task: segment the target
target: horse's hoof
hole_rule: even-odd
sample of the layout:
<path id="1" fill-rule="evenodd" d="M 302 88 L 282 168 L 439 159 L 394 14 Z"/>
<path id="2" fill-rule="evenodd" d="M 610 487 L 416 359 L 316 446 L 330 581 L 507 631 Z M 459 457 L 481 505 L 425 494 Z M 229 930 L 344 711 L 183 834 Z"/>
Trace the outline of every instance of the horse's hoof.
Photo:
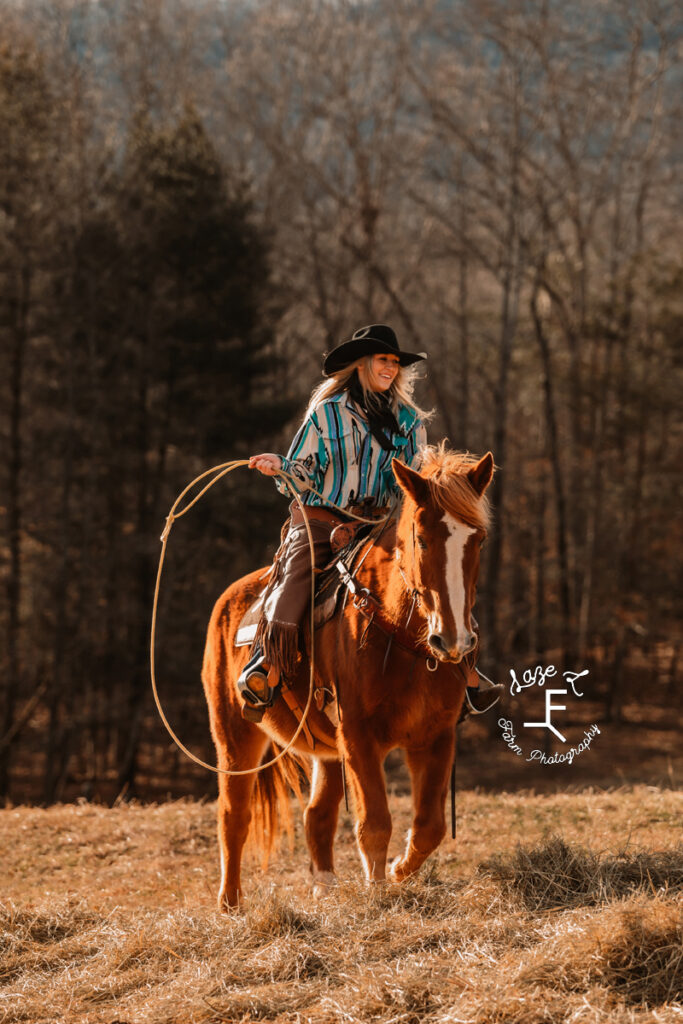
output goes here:
<path id="1" fill-rule="evenodd" d="M 314 871 L 312 881 L 312 890 L 314 897 L 319 898 L 329 895 L 338 884 L 338 882 L 334 872 L 328 871 Z"/>
<path id="2" fill-rule="evenodd" d="M 228 899 L 227 894 L 222 894 L 218 900 L 218 911 L 226 914 L 245 913 L 247 900 L 241 892 Z"/>

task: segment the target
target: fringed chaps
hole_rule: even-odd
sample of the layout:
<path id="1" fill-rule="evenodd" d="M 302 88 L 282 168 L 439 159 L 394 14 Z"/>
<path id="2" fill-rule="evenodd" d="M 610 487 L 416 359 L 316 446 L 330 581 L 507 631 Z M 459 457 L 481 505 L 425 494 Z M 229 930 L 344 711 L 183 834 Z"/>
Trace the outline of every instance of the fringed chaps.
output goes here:
<path id="1" fill-rule="evenodd" d="M 281 679 L 291 680 L 295 674 L 299 656 L 300 629 L 310 605 L 311 583 L 311 555 L 307 532 L 299 514 L 293 514 L 292 520 L 276 557 L 273 575 L 264 599 L 263 612 L 254 641 L 262 646 L 267 663 L 277 670 Z M 314 566 L 319 569 L 325 566 L 332 558 L 329 540 L 331 532 L 341 519 L 326 515 L 324 519 L 317 508 L 308 507 L 309 521 L 314 547 Z"/>
<path id="2" fill-rule="evenodd" d="M 256 642 L 260 644 L 264 652 L 266 664 L 276 669 L 281 679 L 290 679 L 294 676 L 299 656 L 299 626 L 276 621 L 268 622 L 262 617 L 256 635 Z"/>

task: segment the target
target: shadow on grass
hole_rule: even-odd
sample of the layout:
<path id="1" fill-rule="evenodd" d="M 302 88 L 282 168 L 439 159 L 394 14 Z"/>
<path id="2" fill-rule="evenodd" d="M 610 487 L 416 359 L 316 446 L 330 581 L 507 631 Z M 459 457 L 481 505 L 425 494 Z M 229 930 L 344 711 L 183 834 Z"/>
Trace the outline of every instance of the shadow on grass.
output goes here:
<path id="1" fill-rule="evenodd" d="M 683 891 L 683 846 L 670 850 L 611 855 L 598 854 L 585 847 L 566 843 L 561 837 L 554 837 L 541 844 L 530 847 L 518 846 L 513 853 L 487 859 L 478 865 L 477 872 L 498 882 L 508 894 L 521 898 L 526 909 L 537 911 L 595 905 L 641 892 L 653 894 L 660 892 L 676 893 Z"/>

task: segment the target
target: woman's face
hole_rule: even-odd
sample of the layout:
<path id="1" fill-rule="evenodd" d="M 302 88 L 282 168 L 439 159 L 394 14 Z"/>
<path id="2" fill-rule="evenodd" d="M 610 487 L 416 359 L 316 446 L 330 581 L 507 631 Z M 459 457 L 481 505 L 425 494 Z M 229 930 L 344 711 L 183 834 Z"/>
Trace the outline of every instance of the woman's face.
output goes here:
<path id="1" fill-rule="evenodd" d="M 399 371 L 399 357 L 391 354 L 377 353 L 371 357 L 370 366 L 364 375 L 368 378 L 365 382 L 367 389 L 377 392 L 386 392 L 392 385 Z"/>

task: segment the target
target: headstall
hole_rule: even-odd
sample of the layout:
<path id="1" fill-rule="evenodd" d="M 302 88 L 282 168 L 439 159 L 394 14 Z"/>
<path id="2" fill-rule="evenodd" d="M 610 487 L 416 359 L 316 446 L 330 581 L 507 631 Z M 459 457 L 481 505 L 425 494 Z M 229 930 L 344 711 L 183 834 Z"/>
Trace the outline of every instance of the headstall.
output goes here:
<path id="1" fill-rule="evenodd" d="M 367 642 L 367 638 L 370 627 L 374 624 L 380 631 L 388 635 L 388 642 L 383 664 L 383 671 L 385 671 L 390 652 L 394 644 L 417 658 L 423 656 L 423 652 L 395 640 L 397 628 L 390 631 L 374 621 L 376 609 L 381 608 L 381 604 L 368 588 L 361 585 L 356 576 L 352 573 L 341 559 L 337 559 L 336 566 L 342 581 L 351 595 L 353 606 L 368 618 L 368 622 L 361 636 L 359 647 L 363 648 Z M 396 559 L 398 568 L 411 602 L 404 628 L 408 627 L 415 609 L 421 603 L 421 596 L 418 588 L 411 587 L 399 559 L 399 550 L 396 548 Z M 439 660 L 432 656 L 426 656 L 425 661 L 427 670 L 434 673 L 439 667 Z M 415 547 L 414 522 L 413 524 L 413 547 Z M 368 549 L 374 545 L 374 539 Z"/>

